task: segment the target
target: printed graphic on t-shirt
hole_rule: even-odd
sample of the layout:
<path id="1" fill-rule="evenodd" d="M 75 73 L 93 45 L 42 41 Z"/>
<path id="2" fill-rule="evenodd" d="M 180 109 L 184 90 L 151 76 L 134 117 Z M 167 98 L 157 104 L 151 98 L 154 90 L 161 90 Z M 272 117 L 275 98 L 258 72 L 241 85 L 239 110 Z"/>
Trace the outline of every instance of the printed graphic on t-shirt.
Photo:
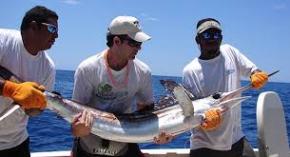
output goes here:
<path id="1" fill-rule="evenodd" d="M 108 100 L 112 100 L 116 98 L 116 96 L 115 98 L 112 94 L 112 86 L 108 84 L 104 83 L 100 83 L 97 88 L 96 96 L 100 98 L 101 99 Z"/>
<path id="2" fill-rule="evenodd" d="M 121 112 L 123 111 L 122 106 L 124 106 L 128 98 L 128 93 L 127 88 L 115 90 L 110 84 L 106 83 L 103 82 L 98 85 L 95 94 L 96 92 L 95 96 L 96 96 L 99 103 L 103 105 L 101 106 L 107 106 L 104 108 L 106 108 L 111 112 Z"/>
<path id="3" fill-rule="evenodd" d="M 229 75 L 235 72 L 235 70 L 233 69 L 229 69 L 227 70 L 226 71 L 226 75 Z"/>

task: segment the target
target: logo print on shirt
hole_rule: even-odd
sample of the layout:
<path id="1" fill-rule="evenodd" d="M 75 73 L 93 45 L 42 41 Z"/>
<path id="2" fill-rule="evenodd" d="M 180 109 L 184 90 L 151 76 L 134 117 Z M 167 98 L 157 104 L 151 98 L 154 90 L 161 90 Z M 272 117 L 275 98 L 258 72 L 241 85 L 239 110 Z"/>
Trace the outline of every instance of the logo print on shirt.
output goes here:
<path id="1" fill-rule="evenodd" d="M 97 97 L 101 100 L 105 101 L 109 100 L 120 101 L 127 98 L 128 94 L 128 91 L 127 90 L 121 91 L 113 91 L 113 87 L 110 84 L 106 83 L 102 82 L 104 83 L 100 83 L 97 88 L 96 95 L 95 93 L 96 97 Z"/>
<path id="2" fill-rule="evenodd" d="M 226 71 L 226 75 L 229 75 L 235 72 L 235 70 L 233 69 L 229 69 L 227 70 Z"/>
<path id="3" fill-rule="evenodd" d="M 106 83 L 100 83 L 97 88 L 96 96 L 102 99 L 109 100 L 111 100 L 115 98 L 115 97 L 112 92 L 112 86 Z"/>
<path id="4" fill-rule="evenodd" d="M 106 82 L 99 83 L 95 91 L 95 102 L 96 104 L 100 104 L 100 106 L 98 106 L 98 109 L 103 109 L 110 112 L 115 113 L 120 113 L 124 112 L 127 108 L 122 107 L 127 105 L 123 103 L 126 103 L 128 98 L 129 93 L 128 93 L 127 89 L 121 90 L 115 90 L 112 85 L 111 85 Z"/>

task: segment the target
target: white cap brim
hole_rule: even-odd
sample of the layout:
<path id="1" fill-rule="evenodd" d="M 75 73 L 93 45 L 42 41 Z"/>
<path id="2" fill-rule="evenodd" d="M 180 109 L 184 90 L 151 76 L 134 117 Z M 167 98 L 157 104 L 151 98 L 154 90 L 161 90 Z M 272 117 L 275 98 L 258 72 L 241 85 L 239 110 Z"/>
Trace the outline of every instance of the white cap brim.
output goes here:
<path id="1" fill-rule="evenodd" d="M 144 42 L 151 39 L 151 37 L 145 33 L 141 31 L 138 32 L 130 34 L 132 33 L 129 33 L 128 35 L 130 38 L 138 42 Z"/>

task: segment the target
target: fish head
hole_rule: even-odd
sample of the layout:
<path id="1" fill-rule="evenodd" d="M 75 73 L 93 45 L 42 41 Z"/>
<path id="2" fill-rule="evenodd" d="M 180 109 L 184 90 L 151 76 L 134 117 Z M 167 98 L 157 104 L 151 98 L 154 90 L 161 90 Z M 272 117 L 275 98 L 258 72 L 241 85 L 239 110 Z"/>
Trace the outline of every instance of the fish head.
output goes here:
<path id="1" fill-rule="evenodd" d="M 250 98 L 250 96 L 241 96 L 242 92 L 248 89 L 247 87 L 242 87 L 235 90 L 228 92 L 217 92 L 205 98 L 203 103 L 205 103 L 209 105 L 209 106 L 218 107 L 227 107 L 225 108 L 233 107 Z"/>
<path id="2" fill-rule="evenodd" d="M 212 95 L 213 99 L 216 99 L 217 100 L 215 104 L 213 105 L 218 106 L 229 108 L 230 106 L 230 108 L 240 104 L 244 101 L 251 97 L 252 96 L 244 96 L 236 95 L 230 92 L 224 92 L 222 93 L 214 93 L 216 94 Z M 220 98 L 217 97 L 220 96 Z"/>

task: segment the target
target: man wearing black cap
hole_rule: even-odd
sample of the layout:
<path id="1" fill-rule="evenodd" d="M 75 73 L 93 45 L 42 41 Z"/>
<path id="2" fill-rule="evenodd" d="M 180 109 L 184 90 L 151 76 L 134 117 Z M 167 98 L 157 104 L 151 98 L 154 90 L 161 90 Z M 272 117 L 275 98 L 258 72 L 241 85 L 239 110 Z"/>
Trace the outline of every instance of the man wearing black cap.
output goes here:
<path id="1" fill-rule="evenodd" d="M 235 48 L 227 44 L 221 45 L 222 39 L 222 31 L 220 22 L 212 18 L 201 19 L 197 24 L 197 32 L 195 40 L 198 45 L 201 52 L 199 57 L 192 60 L 183 70 L 183 83 L 185 87 L 193 93 L 196 97 L 200 98 L 205 97 L 217 92 L 227 92 L 238 88 L 241 86 L 240 82 L 241 76 L 250 77 L 251 81 L 252 87 L 257 89 L 262 87 L 267 81 L 268 77 L 266 73 L 258 69 L 257 66 Z M 240 122 L 241 118 L 241 109 L 239 104 L 230 111 L 225 112 L 221 124 L 214 129 L 208 129 L 204 127 L 192 130 L 191 141 L 191 146 L 190 157 L 238 157 L 244 156 L 251 157 L 255 156 L 253 150 L 247 141 L 242 131 Z"/>

